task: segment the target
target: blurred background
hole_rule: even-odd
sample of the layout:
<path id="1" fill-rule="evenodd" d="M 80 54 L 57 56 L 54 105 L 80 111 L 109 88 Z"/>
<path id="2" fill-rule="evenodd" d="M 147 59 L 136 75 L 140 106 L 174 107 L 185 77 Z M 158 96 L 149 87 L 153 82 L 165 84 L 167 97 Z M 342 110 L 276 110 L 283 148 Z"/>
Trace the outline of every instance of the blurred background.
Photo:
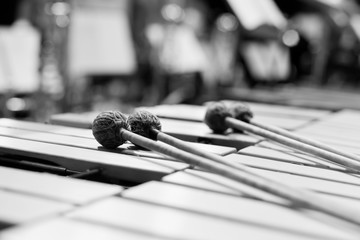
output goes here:
<path id="1" fill-rule="evenodd" d="M 116 109 L 126 112 L 138 106 L 164 104 L 201 104 L 209 100 L 230 99 L 329 109 L 351 108 L 360 110 L 358 93 L 360 86 L 360 1 L 349 0 L 136 0 L 1 0 L 0 5 L 0 116 L 46 122 L 50 115 L 66 112 L 83 112 Z"/>

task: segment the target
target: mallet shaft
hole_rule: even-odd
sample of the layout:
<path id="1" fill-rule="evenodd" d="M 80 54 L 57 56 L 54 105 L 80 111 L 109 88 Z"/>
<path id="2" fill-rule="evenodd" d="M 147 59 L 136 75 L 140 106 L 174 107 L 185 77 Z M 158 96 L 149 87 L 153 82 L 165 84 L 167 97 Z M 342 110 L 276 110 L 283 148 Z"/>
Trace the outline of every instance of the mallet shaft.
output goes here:
<path id="1" fill-rule="evenodd" d="M 220 164 L 226 165 L 232 168 L 252 174 L 256 174 L 253 172 L 248 168 L 243 167 L 239 164 L 235 164 L 228 161 L 224 161 L 224 159 L 219 156 L 215 154 L 203 151 L 199 149 L 180 139 L 171 136 L 167 134 L 156 129 L 152 129 L 152 131 L 156 137 L 157 140 L 165 143 L 182 150 L 205 158 L 216 162 Z"/>
<path id="2" fill-rule="evenodd" d="M 295 134 L 284 129 L 266 124 L 261 123 L 252 119 L 250 121 L 249 119 L 250 123 L 251 124 L 260 128 L 273 132 L 292 139 L 321 149 L 331 152 L 335 154 L 343 156 L 360 162 L 360 157 L 357 155 L 351 153 L 338 150 L 325 144 L 319 142 L 312 139 L 306 138 L 306 137 Z"/>
<path id="3" fill-rule="evenodd" d="M 246 131 L 256 135 L 258 135 L 277 142 L 295 149 L 315 155 L 331 162 L 351 169 L 360 172 L 360 163 L 355 160 L 339 155 L 333 153 L 316 147 L 299 142 L 272 132 L 244 122 L 230 117 L 225 117 L 225 123 L 230 127 Z"/>

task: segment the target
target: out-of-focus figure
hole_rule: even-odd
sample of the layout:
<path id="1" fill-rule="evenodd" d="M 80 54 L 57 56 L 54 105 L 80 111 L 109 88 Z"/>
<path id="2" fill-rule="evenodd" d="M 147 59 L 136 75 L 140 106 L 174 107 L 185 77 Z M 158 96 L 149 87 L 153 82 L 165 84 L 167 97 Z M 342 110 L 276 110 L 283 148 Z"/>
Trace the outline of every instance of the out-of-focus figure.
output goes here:
<path id="1" fill-rule="evenodd" d="M 297 39 L 293 40 L 294 42 L 283 41 L 283 35 L 286 34 L 288 24 L 287 20 L 276 4 L 272 0 L 238 1 L 228 0 L 229 5 L 238 19 L 240 24 L 240 40 L 239 45 L 240 57 L 247 73 L 247 78 L 251 86 L 257 83 L 277 83 L 287 81 L 291 78 L 292 71 L 291 67 L 289 45 L 297 44 Z"/>
<path id="2" fill-rule="evenodd" d="M 138 24 L 142 25 L 144 35 L 142 39 L 141 46 L 145 45 L 149 49 L 147 57 L 148 65 L 150 71 L 149 86 L 151 90 L 145 100 L 146 103 L 166 103 L 195 102 L 206 86 L 204 79 L 204 75 L 208 62 L 205 49 L 201 39 L 205 27 L 204 18 L 206 7 L 202 1 L 189 1 L 181 0 L 161 1 L 151 0 L 153 1 L 139 1 L 140 8 L 142 12 L 146 12 L 145 17 L 146 20 L 142 21 L 144 15 L 136 20 Z"/>
<path id="3" fill-rule="evenodd" d="M 303 73 L 311 73 L 306 76 L 306 81 L 315 86 L 332 84 L 337 88 L 348 83 L 354 83 L 359 76 L 359 37 L 357 33 L 356 20 L 359 13 L 359 8 L 355 1 L 351 0 L 331 0 L 327 1 L 321 0 L 295 0 L 290 2 L 283 0 L 275 0 L 281 9 L 286 15 L 294 28 L 298 30 L 304 40 L 308 45 L 308 50 L 302 51 L 302 57 L 299 72 L 301 78 Z M 308 71 L 303 71 L 306 67 Z"/>
<path id="4" fill-rule="evenodd" d="M 96 0 L 73 0 L 71 6 L 70 22 L 68 34 L 67 54 L 66 58 L 68 75 L 67 100 L 71 106 L 72 110 L 76 109 L 77 105 L 96 104 L 100 105 L 104 98 L 111 101 L 111 98 L 119 103 L 126 98 L 136 94 L 141 90 L 131 91 L 132 86 L 136 81 L 137 67 L 137 61 L 130 19 L 131 15 L 131 1 L 123 0 L 110 0 L 106 1 Z"/>
<path id="5" fill-rule="evenodd" d="M 241 1 L 165 0 L 156 0 L 144 1 L 138 0 L 135 10 L 141 13 L 135 16 L 136 29 L 145 34 L 141 36 L 138 34 L 136 39 L 146 52 L 140 59 L 147 60 L 152 91 L 146 103 L 173 103 L 186 102 L 191 103 L 200 102 L 207 98 L 216 98 L 221 87 L 230 88 L 245 85 L 247 87 L 259 84 L 276 84 L 291 81 L 294 73 L 291 59 L 290 48 L 298 43 L 298 36 L 296 31 L 289 31 L 287 19 L 272 0 Z"/>
<path id="6" fill-rule="evenodd" d="M 1 99 L 0 103 L 2 111 L 0 115 L 8 117 L 27 117 L 33 109 L 33 102 L 29 96 L 33 95 L 39 88 L 40 82 L 39 78 L 40 54 L 40 43 L 41 37 L 39 31 L 31 23 L 26 14 L 27 0 L 17 1 L 1 1 L 0 6 L 0 89 Z"/>

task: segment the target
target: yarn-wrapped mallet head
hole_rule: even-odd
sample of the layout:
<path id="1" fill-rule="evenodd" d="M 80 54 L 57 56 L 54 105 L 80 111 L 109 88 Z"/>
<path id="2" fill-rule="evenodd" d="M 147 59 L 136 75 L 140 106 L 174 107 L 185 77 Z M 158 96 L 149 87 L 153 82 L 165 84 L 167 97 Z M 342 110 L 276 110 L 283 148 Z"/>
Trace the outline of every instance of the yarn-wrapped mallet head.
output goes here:
<path id="1" fill-rule="evenodd" d="M 153 130 L 154 129 L 161 131 L 161 123 L 157 116 L 147 111 L 143 110 L 140 110 L 128 116 L 128 118 L 127 122 L 132 132 L 151 139 L 156 140 L 156 137 Z"/>
<path id="2" fill-rule="evenodd" d="M 233 118 L 249 123 L 251 118 L 253 118 L 253 113 L 247 105 L 243 103 L 239 102 L 230 102 L 227 106 L 228 110 Z"/>
<path id="3" fill-rule="evenodd" d="M 240 102 L 234 102 L 218 101 L 220 102 L 215 102 L 208 106 L 205 116 L 204 122 L 216 133 L 223 133 L 229 128 L 226 123 L 225 120 L 226 117 L 231 117 L 248 123 L 253 116 L 252 112 L 248 106 Z M 241 132 L 243 130 L 233 129 L 234 132 Z"/>
<path id="4" fill-rule="evenodd" d="M 95 138 L 103 147 L 110 149 L 114 149 L 126 142 L 126 140 L 121 137 L 120 130 L 122 128 L 129 130 L 129 126 L 127 122 L 127 117 L 123 113 L 116 111 L 104 111 L 99 114 L 94 120 L 92 126 L 92 131 Z"/>
<path id="5" fill-rule="evenodd" d="M 227 124 L 225 122 L 225 118 L 227 117 L 231 117 L 231 114 L 229 110 L 224 102 L 215 102 L 208 106 L 205 116 L 204 121 L 208 126 L 211 129 L 216 133 L 221 133 L 225 132 L 228 128 Z"/>

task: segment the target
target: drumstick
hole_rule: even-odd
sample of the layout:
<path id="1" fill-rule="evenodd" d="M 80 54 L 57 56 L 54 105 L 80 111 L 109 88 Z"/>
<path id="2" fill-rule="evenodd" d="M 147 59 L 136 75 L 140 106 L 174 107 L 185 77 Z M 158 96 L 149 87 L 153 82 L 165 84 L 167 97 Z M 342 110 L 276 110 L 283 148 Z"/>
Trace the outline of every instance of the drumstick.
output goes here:
<path id="1" fill-rule="evenodd" d="M 294 133 L 278 127 L 267 124 L 262 123 L 257 121 L 253 119 L 253 114 L 250 109 L 246 105 L 239 102 L 235 102 L 227 106 L 231 114 L 234 118 L 251 124 L 258 127 L 275 133 L 292 139 L 327 151 L 349 158 L 354 159 L 360 162 L 360 156 L 351 153 L 338 150 L 325 144 L 309 138 Z"/>
<path id="2" fill-rule="evenodd" d="M 242 171 L 238 170 L 240 165 L 235 169 L 230 167 L 210 160 L 203 157 L 192 154 L 186 152 L 166 144 L 152 140 L 138 134 L 129 131 L 129 124 L 125 121 L 126 117 L 120 112 L 109 111 L 100 113 L 93 122 L 92 129 L 95 139 L 106 148 L 114 149 L 127 141 L 130 141 L 139 146 L 176 158 L 194 166 L 198 166 L 220 175 L 275 195 L 288 200 L 296 207 L 312 209 L 344 220 L 360 227 L 360 215 L 354 213 L 353 209 L 347 209 L 320 197 L 320 196 L 305 190 L 296 189 L 275 181 L 256 174 L 248 170 L 246 166 L 242 166 Z"/>
<path id="3" fill-rule="evenodd" d="M 204 121 L 214 132 L 219 133 L 223 133 L 229 128 L 246 131 L 256 135 L 258 135 L 277 142 L 289 147 L 309 153 L 317 156 L 329 161 L 345 167 L 356 171 L 360 171 L 360 162 L 356 161 L 355 159 L 351 159 L 319 148 L 300 142 L 258 127 L 241 120 L 235 119 L 227 106 L 222 102 L 215 102 L 207 108 Z"/>

